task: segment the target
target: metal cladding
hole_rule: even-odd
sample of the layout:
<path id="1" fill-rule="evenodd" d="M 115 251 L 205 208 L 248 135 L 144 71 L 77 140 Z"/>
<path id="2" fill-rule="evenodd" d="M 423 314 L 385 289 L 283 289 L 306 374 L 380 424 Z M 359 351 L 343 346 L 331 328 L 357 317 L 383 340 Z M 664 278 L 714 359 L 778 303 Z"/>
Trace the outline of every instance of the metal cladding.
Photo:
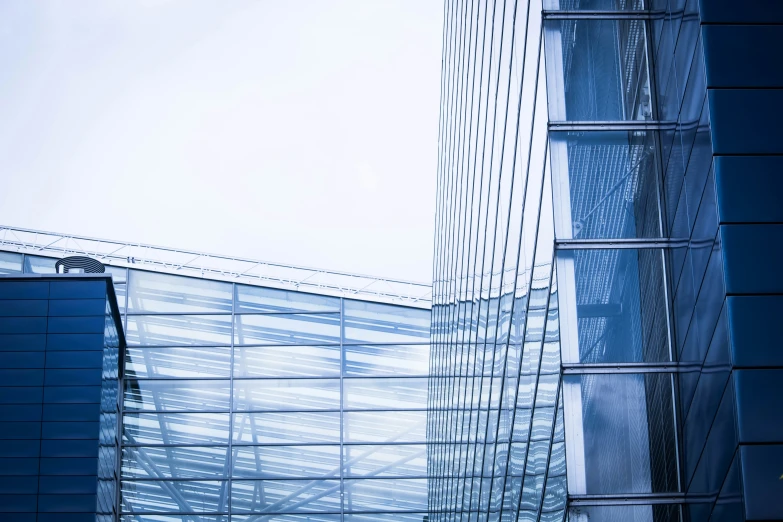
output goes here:
<path id="1" fill-rule="evenodd" d="M 58 260 L 55 264 L 55 266 L 57 273 L 68 273 L 72 272 L 91 273 L 105 273 L 105 266 L 100 262 L 87 256 L 71 256 Z"/>

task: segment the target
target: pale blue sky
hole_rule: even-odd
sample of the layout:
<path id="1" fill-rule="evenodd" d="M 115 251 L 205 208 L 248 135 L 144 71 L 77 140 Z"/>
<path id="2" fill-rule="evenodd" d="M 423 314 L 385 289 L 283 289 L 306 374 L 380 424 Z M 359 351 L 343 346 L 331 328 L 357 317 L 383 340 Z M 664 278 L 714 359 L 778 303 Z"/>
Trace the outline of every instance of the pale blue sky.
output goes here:
<path id="1" fill-rule="evenodd" d="M 163 245 L 311 266 L 423 281 L 431 279 L 443 6 L 439 0 L 298 0 L 1 0 L 0 15 L 0 224 Z"/>

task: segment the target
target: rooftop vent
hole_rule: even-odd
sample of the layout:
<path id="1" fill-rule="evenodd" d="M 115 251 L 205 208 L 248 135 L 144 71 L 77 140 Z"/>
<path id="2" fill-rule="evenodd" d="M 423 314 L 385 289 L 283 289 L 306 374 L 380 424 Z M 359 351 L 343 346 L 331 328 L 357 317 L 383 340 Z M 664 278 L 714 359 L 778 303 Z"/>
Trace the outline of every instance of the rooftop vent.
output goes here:
<path id="1" fill-rule="evenodd" d="M 58 273 L 105 273 L 105 266 L 100 262 L 91 258 L 83 256 L 71 256 L 58 260 L 55 265 L 56 271 Z"/>

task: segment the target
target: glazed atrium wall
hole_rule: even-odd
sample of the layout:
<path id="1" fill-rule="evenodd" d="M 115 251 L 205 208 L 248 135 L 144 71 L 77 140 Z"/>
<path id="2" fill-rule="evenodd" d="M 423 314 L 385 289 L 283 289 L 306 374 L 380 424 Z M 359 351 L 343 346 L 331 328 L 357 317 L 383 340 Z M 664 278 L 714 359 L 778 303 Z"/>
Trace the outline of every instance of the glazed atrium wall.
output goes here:
<path id="1" fill-rule="evenodd" d="M 461 0 L 446 3 L 445 15 L 433 305 L 429 437 L 431 520 L 588 521 L 636 522 L 781 519 L 778 497 L 783 489 L 777 470 L 783 463 L 783 419 L 776 404 L 781 392 L 778 322 L 782 278 L 771 262 L 780 252 L 781 138 L 782 79 L 771 50 L 783 45 L 783 12 L 777 2 L 708 0 Z"/>
<path id="2" fill-rule="evenodd" d="M 93 240 L 6 229 L 0 232 L 0 274 L 50 274 L 57 258 L 75 251 L 104 260 L 113 279 L 127 342 L 123 382 L 119 507 L 120 522 L 422 521 L 427 511 L 426 427 L 430 325 L 429 301 L 385 290 L 373 293 L 344 286 L 344 293 L 359 299 L 336 296 L 337 291 L 322 281 L 323 294 L 247 284 L 249 278 L 226 271 L 222 281 L 214 271 L 212 278 L 179 276 L 175 272 L 198 273 L 192 264 L 155 264 L 149 260 L 166 252 L 131 245 L 117 255 L 117 246 Z M 414 306 L 388 304 L 397 300 Z"/>

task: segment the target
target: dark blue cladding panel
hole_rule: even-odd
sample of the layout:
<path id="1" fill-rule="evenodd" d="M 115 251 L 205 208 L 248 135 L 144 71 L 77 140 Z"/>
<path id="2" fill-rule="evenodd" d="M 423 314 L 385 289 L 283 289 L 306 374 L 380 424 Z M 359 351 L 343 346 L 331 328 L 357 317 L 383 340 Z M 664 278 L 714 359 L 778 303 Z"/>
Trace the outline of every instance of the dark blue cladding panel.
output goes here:
<path id="1" fill-rule="evenodd" d="M 97 421 L 100 417 L 100 404 L 43 404 L 43 421 L 50 421 L 70 422 L 75 421 L 84 422 Z M 97 436 L 97 430 L 94 435 Z"/>
<path id="2" fill-rule="evenodd" d="M 36 440 L 8 440 L 0 444 L 0 458 L 12 458 L 33 457 L 37 457 L 40 455 L 41 443 Z"/>
<path id="3" fill-rule="evenodd" d="M 102 334 L 50 334 L 47 337 L 46 346 L 48 351 L 64 350 L 87 351 L 103 351 L 104 335 Z"/>
<path id="4" fill-rule="evenodd" d="M 14 369 L 10 370 L 0 370 L 0 382 L 7 386 L 42 386 L 44 381 L 44 369 L 38 369 L 32 370 L 24 369 Z"/>
<path id="5" fill-rule="evenodd" d="M 93 476 L 43 476 L 40 480 L 40 488 L 39 492 L 42 494 L 93 494 L 97 491 L 97 477 Z"/>
<path id="6" fill-rule="evenodd" d="M 71 333 L 76 334 L 103 334 L 106 324 L 106 320 L 104 314 L 99 316 L 75 317 L 49 317 L 48 322 L 48 333 L 67 334 Z"/>
<path id="7" fill-rule="evenodd" d="M 27 494 L 34 494 L 38 493 L 38 478 L 30 476 L 4 476 L 0 478 L 0 494 L 18 494 L 22 495 Z"/>
<path id="8" fill-rule="evenodd" d="M 53 404 L 86 403 L 100 403 L 101 391 L 101 386 L 65 386 L 61 387 L 49 386 L 44 389 L 44 402 Z"/>
<path id="9" fill-rule="evenodd" d="M 36 522 L 95 522 L 95 514 L 91 513 L 38 513 L 37 520 Z"/>
<path id="10" fill-rule="evenodd" d="M 45 357 L 44 352 L 38 351 L 33 351 L 29 352 L 0 352 L 0 368 L 7 369 L 12 369 L 16 368 L 23 369 L 37 369 L 44 368 Z"/>
<path id="11" fill-rule="evenodd" d="M 783 223 L 783 205 L 780 200 L 783 193 L 783 156 L 724 156 L 715 158 L 715 166 L 719 216 L 722 223 Z"/>
<path id="12" fill-rule="evenodd" d="M 739 450 L 736 454 L 713 509 L 710 522 L 745 522 L 741 491 L 741 485 L 739 457 Z"/>
<path id="13" fill-rule="evenodd" d="M 39 439 L 41 434 L 41 422 L 7 422 L 4 420 L 0 422 L 0 439 Z"/>
<path id="14" fill-rule="evenodd" d="M 98 437 L 99 431 L 99 422 L 80 421 L 74 422 L 66 422 L 58 421 L 50 422 L 45 419 L 39 432 L 41 439 L 94 439 Z"/>
<path id="15" fill-rule="evenodd" d="M 91 458 L 40 458 L 40 472 L 41 476 L 48 475 L 95 475 L 98 468 L 98 460 L 96 456 Z"/>
<path id="16" fill-rule="evenodd" d="M 700 12 L 702 23 L 783 23 L 783 3 L 779 0 L 743 0 L 739 2 L 735 0 L 699 0 Z"/>
<path id="17" fill-rule="evenodd" d="M 0 299 L 48 299 L 49 295 L 49 283 L 37 281 L 3 281 L 0 285 Z"/>
<path id="18" fill-rule="evenodd" d="M 9 513 L 32 512 L 36 512 L 37 495 L 4 495 L 0 494 L 0 505 L 5 513 Z"/>
<path id="19" fill-rule="evenodd" d="M 49 310 L 48 314 L 50 317 L 69 316 L 86 316 L 101 315 L 105 313 L 106 299 L 61 299 L 49 301 Z"/>
<path id="20" fill-rule="evenodd" d="M 39 458 L 0 458 L 0 475 L 38 475 L 39 471 Z"/>
<path id="21" fill-rule="evenodd" d="M 0 405 L 0 419 L 10 422 L 37 422 L 42 420 L 42 413 L 41 408 L 34 406 L 24 404 L 22 405 Z"/>
<path id="22" fill-rule="evenodd" d="M 85 298 L 100 299 L 105 298 L 107 294 L 107 288 L 105 280 L 97 281 L 52 281 L 50 284 L 50 299 L 87 299 Z"/>
<path id="23" fill-rule="evenodd" d="M 42 440 L 40 443 L 41 456 L 49 458 L 70 457 L 97 457 L 98 453 L 98 445 L 96 440 Z"/>
<path id="24" fill-rule="evenodd" d="M 779 51 L 783 46 L 783 25 L 707 25 L 702 28 L 704 45 L 704 53 L 708 87 L 727 88 L 783 87 L 783 67 L 769 67 L 780 60 Z"/>
<path id="25" fill-rule="evenodd" d="M 727 294 L 783 294 L 783 270 L 780 270 L 780 262 L 783 257 L 783 225 L 760 224 L 756 225 L 720 225 L 723 244 L 724 268 Z"/>
<path id="26" fill-rule="evenodd" d="M 47 335 L 43 334 L 0 334 L 0 352 L 5 351 L 44 351 L 46 348 Z"/>
<path id="27" fill-rule="evenodd" d="M 730 325 L 732 359 L 735 367 L 766 367 L 783 366 L 783 320 L 783 296 L 731 296 L 727 298 Z"/>
<path id="28" fill-rule="evenodd" d="M 96 497 L 94 494 L 90 495 L 71 495 L 67 494 L 59 495 L 42 495 L 38 496 L 38 510 L 45 513 L 60 512 L 77 512 L 94 513 L 96 508 Z"/>
<path id="29" fill-rule="evenodd" d="M 0 387 L 0 404 L 40 404 L 43 400 L 43 388 L 39 387 Z"/>
<path id="30" fill-rule="evenodd" d="M 96 369 L 100 370 L 103 365 L 103 353 L 98 351 L 53 351 L 47 354 L 46 361 L 46 368 L 55 368 Z"/>
<path id="31" fill-rule="evenodd" d="M 80 385 L 89 386 L 101 385 L 101 373 L 94 370 L 86 369 L 50 369 L 46 370 L 45 381 L 45 386 L 76 386 Z"/>
<path id="32" fill-rule="evenodd" d="M 44 300 L 0 300 L 0 317 L 26 317 L 47 316 L 48 301 Z"/>
<path id="33" fill-rule="evenodd" d="M 783 89 L 764 89 L 760 90 L 750 89 L 722 89 L 708 91 L 713 147 L 715 154 L 776 154 L 783 153 L 783 127 L 779 123 L 783 117 Z"/>
<path id="34" fill-rule="evenodd" d="M 783 395 L 783 369 L 761 369 L 757 370 L 738 370 L 734 372 L 737 406 L 737 420 L 740 443 L 783 443 L 783 408 L 780 403 L 780 399 Z"/>
<path id="35" fill-rule="evenodd" d="M 741 447 L 741 462 L 745 507 L 746 520 L 783 520 L 783 502 L 774 500 L 783 498 L 783 482 L 780 478 L 783 467 L 783 445 L 754 445 Z"/>
<path id="36" fill-rule="evenodd" d="M 37 334 L 46 332 L 46 324 L 47 322 L 45 317 L 0 317 L 0 334 Z"/>

